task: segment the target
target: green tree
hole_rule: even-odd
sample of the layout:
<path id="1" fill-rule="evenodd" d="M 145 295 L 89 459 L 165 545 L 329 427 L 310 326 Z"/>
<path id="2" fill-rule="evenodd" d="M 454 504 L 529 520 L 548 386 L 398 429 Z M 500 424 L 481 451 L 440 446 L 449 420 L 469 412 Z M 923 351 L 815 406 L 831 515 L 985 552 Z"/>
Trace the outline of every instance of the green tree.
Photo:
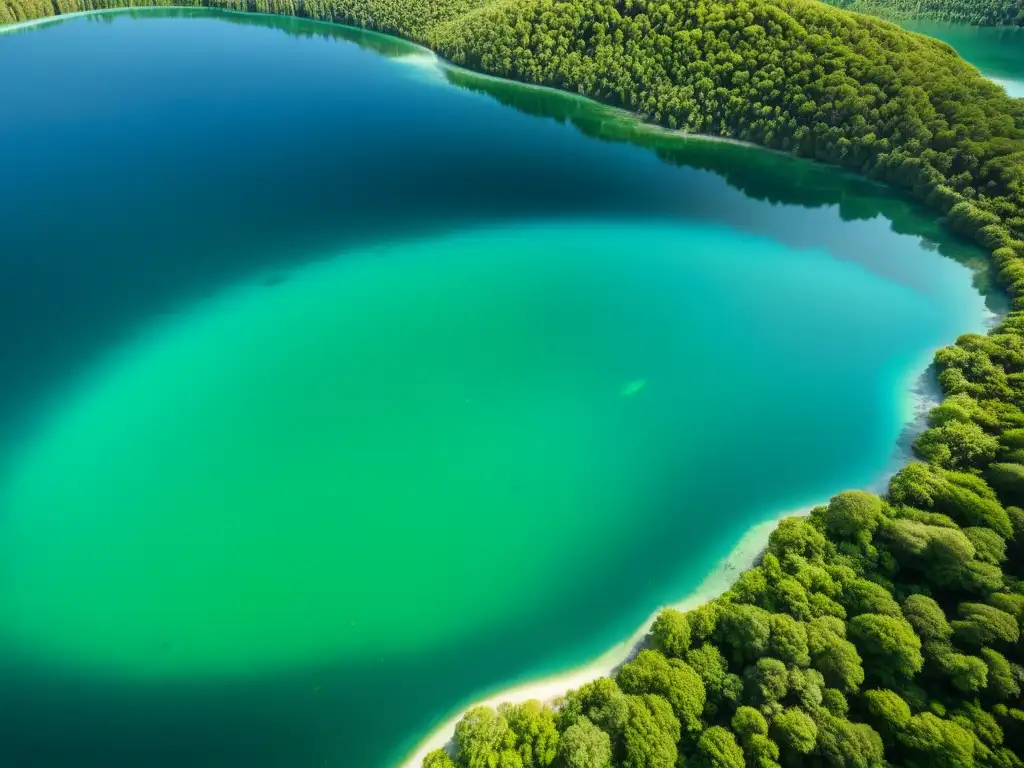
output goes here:
<path id="1" fill-rule="evenodd" d="M 742 680 L 735 674 L 728 671 L 726 660 L 717 647 L 708 642 L 700 647 L 687 652 L 686 661 L 699 675 L 704 684 L 706 693 L 704 714 L 709 719 L 714 719 L 720 711 L 730 711 L 741 696 L 743 687 Z"/>
<path id="2" fill-rule="evenodd" d="M 806 626 L 785 614 L 770 614 L 769 619 L 770 631 L 769 652 L 773 657 L 788 665 L 809 666 L 810 660 Z"/>
<path id="3" fill-rule="evenodd" d="M 422 768 L 456 768 L 456 765 L 447 752 L 443 749 L 437 749 L 427 754 L 424 758 L 422 764 Z"/>
<path id="4" fill-rule="evenodd" d="M 867 613 L 896 616 L 901 616 L 900 606 L 888 591 L 880 585 L 866 580 L 858 578 L 843 587 L 841 603 L 847 610 L 847 615 L 852 616 Z"/>
<path id="5" fill-rule="evenodd" d="M 515 735 L 504 718 L 488 707 L 478 706 L 469 710 L 458 723 L 455 730 L 456 762 L 465 768 L 513 768 L 513 763 L 508 753 L 514 755 Z"/>
<path id="6" fill-rule="evenodd" d="M 1018 505 L 1024 503 L 1024 465 L 1014 462 L 988 464 L 986 471 L 986 476 L 991 484 L 1008 503 Z"/>
<path id="7" fill-rule="evenodd" d="M 836 539 L 854 541 L 861 544 L 868 544 L 883 517 L 883 503 L 876 495 L 861 491 L 846 491 L 833 497 L 824 512 L 825 532 Z"/>
<path id="8" fill-rule="evenodd" d="M 754 734 L 744 745 L 744 753 L 750 768 L 779 768 L 780 751 L 778 745 L 764 734 Z"/>
<path id="9" fill-rule="evenodd" d="M 921 457 L 932 463 L 948 468 L 983 467 L 994 459 L 999 449 L 999 443 L 997 439 L 985 433 L 983 429 L 972 422 L 952 421 L 926 430 L 914 441 L 914 449 Z"/>
<path id="10" fill-rule="evenodd" d="M 893 691 L 885 689 L 867 690 L 863 696 L 864 703 L 873 723 L 878 729 L 891 743 L 900 732 L 904 729 L 911 719 L 911 710 L 908 704 L 900 695 Z"/>
<path id="11" fill-rule="evenodd" d="M 929 712 L 912 716 L 898 739 L 914 755 L 912 765 L 921 767 L 930 766 L 937 768 L 973 768 L 974 762 L 975 743 L 971 734 L 959 725 L 939 718 Z"/>
<path id="12" fill-rule="evenodd" d="M 768 725 L 763 715 L 755 708 L 748 706 L 742 706 L 737 708 L 731 722 L 732 731 L 744 742 L 748 741 L 752 735 L 768 735 Z"/>
<path id="13" fill-rule="evenodd" d="M 987 648 L 982 648 L 979 653 L 986 665 L 987 669 L 988 690 L 994 698 L 1004 701 L 1016 701 L 1021 694 L 1021 687 L 1007 658 L 997 651 Z"/>
<path id="14" fill-rule="evenodd" d="M 818 732 L 817 726 L 811 717 L 798 708 L 787 708 L 776 716 L 771 723 L 771 732 L 776 741 L 802 754 L 808 754 L 815 746 Z"/>
<path id="15" fill-rule="evenodd" d="M 729 649 L 733 662 L 740 665 L 750 661 L 755 661 L 765 655 L 768 651 L 771 634 L 770 613 L 753 605 L 735 604 L 727 604 L 719 606 L 715 637 L 720 648 Z"/>
<path id="16" fill-rule="evenodd" d="M 655 651 L 643 650 L 631 661 L 623 665 L 617 677 L 618 686 L 626 693 L 641 694 L 658 694 L 670 703 L 674 714 L 688 732 L 698 732 L 702 728 L 701 715 L 704 707 L 706 692 L 701 678 L 693 668 L 678 658 L 669 660 Z"/>
<path id="17" fill-rule="evenodd" d="M 680 737 L 680 725 L 667 701 L 656 695 L 626 696 L 629 704 L 629 715 L 623 733 L 623 768 L 675 768 L 678 757 L 677 743 Z"/>
<path id="18" fill-rule="evenodd" d="M 941 672 L 957 690 L 967 693 L 974 693 L 979 692 L 987 686 L 987 668 L 983 660 L 977 657 L 959 653 L 946 643 L 937 643 L 930 647 L 930 652 L 935 663 Z"/>
<path id="19" fill-rule="evenodd" d="M 609 735 L 594 725 L 585 717 L 581 717 L 562 733 L 558 745 L 559 755 L 566 768 L 612 768 L 612 747 Z"/>
<path id="20" fill-rule="evenodd" d="M 835 766 L 839 768 L 881 768 L 884 764 L 884 746 L 880 735 L 865 723 L 857 723 L 822 712 L 815 719 L 818 730 L 816 753 L 821 756 L 826 765 Z"/>
<path id="21" fill-rule="evenodd" d="M 978 603 L 960 603 L 958 610 L 961 619 L 950 623 L 957 641 L 971 647 L 1001 643 L 1009 645 L 1015 644 L 1021 635 L 1015 617 L 995 607 Z"/>
<path id="22" fill-rule="evenodd" d="M 1006 541 L 994 531 L 986 527 L 968 527 L 963 529 L 963 532 L 971 542 L 975 549 L 975 557 L 984 562 L 997 566 L 1005 559 L 1006 547 Z"/>
<path id="23" fill-rule="evenodd" d="M 688 620 L 684 614 L 674 609 L 665 609 L 659 614 L 652 627 L 651 633 L 656 647 L 667 656 L 679 658 L 683 658 L 690 646 L 691 638 Z"/>
<path id="24" fill-rule="evenodd" d="M 789 674 L 787 669 L 781 661 L 768 657 L 759 659 L 754 665 L 747 668 L 744 673 L 744 700 L 751 704 L 759 707 L 785 699 L 789 686 Z"/>
<path id="25" fill-rule="evenodd" d="M 924 595 L 910 595 L 904 602 L 902 608 L 903 614 L 920 638 L 924 641 L 946 641 L 951 637 L 952 631 L 941 608 L 935 600 Z"/>
<path id="26" fill-rule="evenodd" d="M 696 745 L 695 764 L 704 768 L 745 768 L 744 753 L 731 732 L 725 728 L 718 726 L 713 726 L 702 733 Z"/>
<path id="27" fill-rule="evenodd" d="M 556 755 L 559 735 L 557 729 L 553 712 L 536 701 L 529 701 L 522 704 L 503 704 L 498 707 L 498 712 L 507 722 L 515 737 L 515 748 L 521 757 L 524 768 L 545 768 L 552 763 Z"/>
<path id="28" fill-rule="evenodd" d="M 828 542 L 823 533 L 801 518 L 793 517 L 782 520 L 772 533 L 769 540 L 768 551 L 781 560 L 788 554 L 800 556 L 811 562 L 821 562 L 829 546 Z"/>
<path id="29" fill-rule="evenodd" d="M 845 627 L 842 621 L 823 617 L 808 623 L 808 641 L 813 666 L 822 673 L 829 686 L 837 688 L 842 691 L 856 691 L 864 681 L 865 674 L 861 658 L 855 645 L 845 639 Z"/>
<path id="30" fill-rule="evenodd" d="M 866 668 L 868 675 L 884 684 L 894 682 L 901 678 L 910 678 L 919 672 L 923 664 L 921 652 L 921 642 L 911 626 L 905 619 L 871 614 L 863 614 L 852 619 L 848 624 L 851 638 L 867 663 Z"/>

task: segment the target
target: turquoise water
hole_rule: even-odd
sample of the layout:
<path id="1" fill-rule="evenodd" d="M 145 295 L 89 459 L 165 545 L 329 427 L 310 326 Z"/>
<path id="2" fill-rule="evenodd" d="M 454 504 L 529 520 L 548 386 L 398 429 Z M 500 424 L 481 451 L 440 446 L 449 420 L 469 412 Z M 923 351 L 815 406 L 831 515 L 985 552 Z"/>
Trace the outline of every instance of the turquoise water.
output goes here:
<path id="1" fill-rule="evenodd" d="M 1024 27 L 978 27 L 967 25 L 928 21 L 908 21 L 899 22 L 904 28 L 940 39 L 953 47 L 961 57 L 975 66 L 984 74 L 1004 86 L 1011 97 L 1024 98 Z"/>
<path id="2" fill-rule="evenodd" d="M 876 478 L 888 466 L 907 417 L 906 391 L 935 348 L 988 319 L 979 251 L 946 235 L 930 215 L 871 184 L 783 156 L 651 133 L 578 99 L 446 71 L 417 49 L 370 34 L 303 22 L 166 11 L 77 19 L 0 39 L 0 69 L 31 73 L 10 92 L 0 128 L 0 207 L 12 214 L 0 268 L 0 352 L 12 372 L 0 389 L 4 457 L 0 482 L 0 763 L 40 766 L 387 766 L 465 702 L 504 684 L 583 663 L 625 637 L 655 608 L 692 590 L 751 524 Z"/>

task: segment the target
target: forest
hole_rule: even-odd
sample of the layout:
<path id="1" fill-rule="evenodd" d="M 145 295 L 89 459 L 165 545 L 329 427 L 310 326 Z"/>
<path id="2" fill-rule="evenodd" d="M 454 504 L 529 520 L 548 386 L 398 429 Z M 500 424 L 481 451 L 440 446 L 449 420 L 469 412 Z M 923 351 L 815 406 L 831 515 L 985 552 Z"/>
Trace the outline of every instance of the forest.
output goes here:
<path id="1" fill-rule="evenodd" d="M 760 565 L 745 572 L 724 596 L 688 613 L 663 610 L 651 630 L 650 645 L 610 678 L 597 680 L 571 692 L 554 709 L 535 702 L 470 710 L 456 728 L 453 757 L 441 749 L 426 756 L 424 768 L 676 768 L 753 768 L 838 766 L 923 768 L 1018 767 L 1024 765 L 1024 666 L 1024 510 L 1012 505 L 1024 502 L 1024 342 L 1024 313 L 1016 311 L 988 336 L 966 335 L 936 357 L 950 397 L 931 413 L 931 426 L 914 445 L 923 460 L 904 467 L 891 481 L 885 499 L 862 491 L 842 492 L 804 518 L 788 518 L 773 533 Z"/>
<path id="2" fill-rule="evenodd" d="M 472 709 L 458 725 L 452 755 L 439 750 L 426 758 L 424 768 L 733 768 L 812 767 L 1021 768 L 1024 754 L 1024 317 L 1024 100 L 1010 99 L 943 43 L 901 30 L 886 21 L 806 0 L 199 0 L 191 4 L 336 21 L 391 32 L 426 44 L 456 64 L 503 77 L 577 92 L 675 130 L 731 137 L 844 168 L 884 182 L 933 208 L 948 226 L 989 250 L 998 279 L 1012 297 L 1013 311 L 987 335 L 965 335 L 935 356 L 945 399 L 914 446 L 919 459 L 895 475 L 884 498 L 857 491 L 841 493 L 807 517 L 787 519 L 775 530 L 763 559 L 719 599 L 686 614 L 667 610 L 656 620 L 648 647 L 611 677 L 568 693 L 555 709 L 536 703 Z M 123 0 L 0 0 L 0 24 L 125 4 Z M 973 22 L 983 23 L 1021 4 L 963 2 Z M 924 0 L 919 6 L 940 15 L 951 3 Z M 895 9 L 904 3 L 863 1 Z"/>
<path id="3" fill-rule="evenodd" d="M 823 0 L 829 4 L 849 10 L 890 19 L 925 19 L 984 26 L 1024 25 L 1024 0 Z"/>

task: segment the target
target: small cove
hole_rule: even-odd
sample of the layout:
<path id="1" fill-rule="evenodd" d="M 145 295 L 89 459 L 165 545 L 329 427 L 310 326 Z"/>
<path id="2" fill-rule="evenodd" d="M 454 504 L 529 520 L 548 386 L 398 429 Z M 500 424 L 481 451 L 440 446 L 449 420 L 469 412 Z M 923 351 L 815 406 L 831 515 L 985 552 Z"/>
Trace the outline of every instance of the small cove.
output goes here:
<path id="1" fill-rule="evenodd" d="M 779 511 L 870 480 L 885 466 L 903 422 L 902 382 L 929 350 L 983 324 L 987 313 L 967 267 L 980 252 L 945 235 L 932 218 L 878 187 L 828 169 L 740 147 L 696 143 L 652 133 L 643 149 L 620 142 L 633 130 L 608 110 L 565 96 L 418 66 L 414 48 L 375 35 L 303 22 L 188 12 L 76 19 L 0 40 L 0 63 L 39 68 L 34 90 L 68 90 L 46 105 L 24 88 L 17 117 L 0 123 L 13 172 L 0 197 L 22 224 L 8 234 L 4 327 L 28 329 L 4 342 L 19 374 L 6 382 L 0 409 L 32 414 L 10 453 L 0 493 L 0 588 L 7 592 L 1 663 L 20 667 L 5 698 L 7 749 L 58 766 L 72 753 L 105 765 L 387 765 L 453 708 L 483 689 L 580 663 L 621 639 L 654 607 L 688 592 L 749 526 Z M 76 96 L 52 55 L 56 49 L 89 51 L 93 90 Z M 94 140 L 91 154 L 50 139 L 84 109 Z M 263 62 L 258 74 L 225 73 L 241 56 Z M 171 113 L 205 138 L 192 142 L 164 121 Z M 42 225 L 55 206 L 64 213 L 64 229 Z M 132 75 L 144 54 L 155 84 Z"/>

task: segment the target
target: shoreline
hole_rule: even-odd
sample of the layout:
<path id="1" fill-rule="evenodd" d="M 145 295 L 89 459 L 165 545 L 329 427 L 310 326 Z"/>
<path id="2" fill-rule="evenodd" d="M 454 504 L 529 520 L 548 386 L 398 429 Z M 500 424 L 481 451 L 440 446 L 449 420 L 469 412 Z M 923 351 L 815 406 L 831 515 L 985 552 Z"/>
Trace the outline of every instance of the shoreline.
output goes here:
<path id="1" fill-rule="evenodd" d="M 9 33 L 30 28 L 43 26 L 68 19 L 93 15 L 104 15 L 136 10 L 158 9 L 166 7 L 188 9 L 192 6 L 132 6 L 120 8 L 109 8 L 58 14 L 24 21 L 6 25 L 0 25 L 0 36 Z"/>
<path id="2" fill-rule="evenodd" d="M 518 703 L 536 699 L 546 703 L 556 700 L 572 689 L 598 678 L 610 676 L 645 647 L 644 641 L 657 615 L 666 608 L 690 610 L 717 598 L 731 587 L 739 574 L 757 564 L 764 552 L 770 535 L 784 518 L 807 515 L 816 504 L 789 510 L 747 528 L 727 555 L 720 560 L 684 599 L 658 608 L 626 639 L 616 644 L 592 661 L 569 670 L 514 685 L 484 696 L 463 708 L 455 715 L 436 727 L 398 764 L 398 768 L 419 768 L 425 754 L 451 743 L 456 725 L 469 709 L 479 706 L 495 706 L 503 702 Z M 642 129 L 680 138 L 729 144 L 786 155 L 784 151 L 729 137 L 680 131 L 645 122 L 638 114 L 601 103 L 591 98 L 548 86 L 523 82 L 463 68 L 453 64 L 426 47 L 398 36 L 345 24 L 272 13 L 256 13 L 217 8 L 196 8 L 202 11 L 250 16 L 296 18 L 313 23 L 329 24 L 382 35 L 420 48 L 424 53 L 411 56 L 419 66 L 429 56 L 433 65 L 440 69 L 451 68 L 477 77 L 497 80 L 522 87 L 549 90 L 562 95 L 587 101 L 636 122 Z M 926 368 L 919 373 L 909 372 L 906 379 L 905 395 L 912 400 L 919 394 L 919 402 L 912 407 L 914 418 L 907 419 L 893 452 L 899 454 L 905 434 L 919 432 L 926 427 L 927 413 L 936 402 L 930 402 L 923 385 L 918 392 L 913 385 L 924 381 L 931 368 Z M 0 27 L 0 35 L 55 23 L 76 17 L 174 8 L 192 10 L 193 6 L 139 6 L 60 14 Z M 888 465 L 879 479 L 865 487 L 873 491 L 886 485 L 894 470 Z M 897 470 L 905 463 L 905 457 L 897 455 L 894 463 Z M 986 75 L 989 80 L 1004 84 Z"/>
<path id="3" fill-rule="evenodd" d="M 796 516 L 808 516 L 814 507 L 828 502 L 820 502 L 790 509 L 751 526 L 693 590 L 680 600 L 660 606 L 626 639 L 616 644 L 595 659 L 575 668 L 513 685 L 480 697 L 434 728 L 396 764 L 394 768 L 420 768 L 424 757 L 435 749 L 451 747 L 456 726 L 469 709 L 480 706 L 495 708 L 502 703 L 520 704 L 533 699 L 550 705 L 572 690 L 599 678 L 613 676 L 621 666 L 634 658 L 645 646 L 645 640 L 655 620 L 662 610 L 670 608 L 686 612 L 707 603 L 725 593 L 735 582 L 739 574 L 758 564 L 766 550 L 770 536 L 782 520 Z M 893 447 L 892 455 L 879 476 L 862 489 L 884 495 L 891 477 L 913 457 L 910 444 L 928 426 L 927 417 L 932 408 L 943 400 L 933 363 L 936 350 L 931 350 L 909 369 L 901 380 L 903 425 Z M 985 322 L 990 327 L 999 321 L 1000 315 L 994 315 Z"/>
<path id="4" fill-rule="evenodd" d="M 720 596 L 735 583 L 737 575 L 757 564 L 765 551 L 770 536 L 782 519 L 795 516 L 807 516 L 817 503 L 787 510 L 748 528 L 733 547 L 689 594 L 680 601 L 659 607 L 625 640 L 618 643 L 595 659 L 573 669 L 521 683 L 485 695 L 462 708 L 454 715 L 432 730 L 397 764 L 395 768 L 420 768 L 424 757 L 431 751 L 449 746 L 454 737 L 455 727 L 469 709 L 480 706 L 495 707 L 503 702 L 516 704 L 534 700 L 549 704 L 565 695 L 569 691 L 598 678 L 612 676 L 621 666 L 634 658 L 645 646 L 645 640 L 655 620 L 662 610 L 669 608 L 685 611 L 694 609 Z"/>

